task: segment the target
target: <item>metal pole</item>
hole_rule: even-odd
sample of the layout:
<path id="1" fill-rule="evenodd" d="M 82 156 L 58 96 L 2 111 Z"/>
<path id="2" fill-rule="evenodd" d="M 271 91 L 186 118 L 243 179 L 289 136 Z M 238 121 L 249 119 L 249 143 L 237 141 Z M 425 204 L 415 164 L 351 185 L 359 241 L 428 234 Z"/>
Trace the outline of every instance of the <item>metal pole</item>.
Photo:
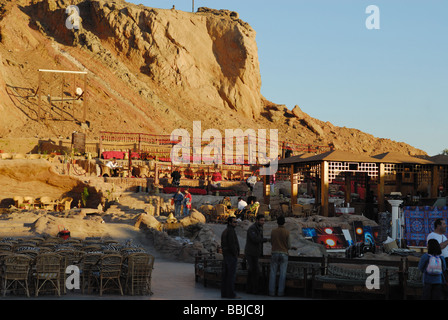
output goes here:
<path id="1" fill-rule="evenodd" d="M 192 12 L 194 12 L 194 0 L 192 0 Z"/>

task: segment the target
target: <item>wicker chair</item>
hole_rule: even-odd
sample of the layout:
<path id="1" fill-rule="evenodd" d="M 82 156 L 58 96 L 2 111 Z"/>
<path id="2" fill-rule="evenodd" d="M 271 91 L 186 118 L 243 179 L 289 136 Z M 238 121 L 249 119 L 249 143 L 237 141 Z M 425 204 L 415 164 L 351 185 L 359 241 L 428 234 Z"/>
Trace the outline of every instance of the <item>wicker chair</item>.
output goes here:
<path id="1" fill-rule="evenodd" d="M 20 208 L 20 207 L 23 203 L 24 202 L 24 198 L 21 196 L 14 196 L 13 199 L 15 204 L 14 204 L 16 208 Z"/>
<path id="2" fill-rule="evenodd" d="M 57 210 L 59 211 L 70 210 L 72 201 L 73 201 L 73 198 L 69 197 L 66 197 L 62 199 L 57 203 Z"/>
<path id="3" fill-rule="evenodd" d="M 1 244 L 0 242 L 0 251 L 11 251 L 12 253 L 14 246 L 12 243 L 5 242 L 2 242 Z"/>
<path id="4" fill-rule="evenodd" d="M 3 284 L 3 296 L 5 296 L 8 289 L 14 284 L 16 289 L 19 284 L 25 291 L 27 297 L 30 297 L 29 290 L 28 282 L 30 271 L 31 266 L 32 258 L 25 255 L 16 254 L 12 254 L 5 257 L 4 261 Z"/>
<path id="5" fill-rule="evenodd" d="M 37 255 L 35 265 L 36 270 L 33 275 L 35 280 L 35 296 L 37 297 L 40 291 L 45 288 L 44 285 L 49 284 L 54 288 L 59 296 L 61 292 L 60 288 L 61 270 L 61 266 L 63 263 L 63 258 L 58 253 L 49 252 Z"/>
<path id="6" fill-rule="evenodd" d="M 103 255 L 102 253 L 86 253 L 82 258 L 79 265 L 80 265 L 81 279 L 82 284 L 81 285 L 82 293 L 84 293 L 84 290 L 86 286 L 87 286 L 89 294 L 91 288 L 92 274 L 98 270 L 97 268 L 97 264 Z"/>
<path id="7" fill-rule="evenodd" d="M 228 208 L 223 204 L 217 204 L 216 206 L 215 204 L 216 220 L 219 221 L 226 221 L 226 220 L 229 215 L 226 210 Z"/>
<path id="8" fill-rule="evenodd" d="M 124 272 L 123 277 L 125 280 L 125 289 L 126 293 L 130 293 L 131 295 L 140 294 L 152 294 L 151 289 L 151 279 L 154 262 L 154 256 L 146 253 L 134 253 L 129 255 L 123 269 Z"/>
<path id="9" fill-rule="evenodd" d="M 76 265 L 80 263 L 81 258 L 85 253 L 82 251 L 75 250 L 75 248 L 66 247 L 61 249 L 58 249 L 54 252 L 56 253 L 62 257 L 61 268 L 60 286 L 63 288 L 65 294 L 67 287 L 66 289 L 65 283 L 68 276 L 65 272 L 67 267 L 70 265 Z M 80 251 L 81 255 L 77 253 Z"/>
<path id="10" fill-rule="evenodd" d="M 120 279 L 121 275 L 122 263 L 122 256 L 118 254 L 106 254 L 102 256 L 98 262 L 98 270 L 95 270 L 92 274 L 98 282 L 100 296 L 102 296 L 103 292 L 113 288 L 108 286 L 111 283 L 115 283 L 116 288 L 120 290 L 121 295 L 123 295 L 123 291 Z"/>
<path id="11" fill-rule="evenodd" d="M 46 210 L 55 211 L 57 204 L 57 202 L 53 199 L 50 197 L 44 196 L 46 197 L 41 197 L 39 200 L 39 204 L 41 208 Z"/>

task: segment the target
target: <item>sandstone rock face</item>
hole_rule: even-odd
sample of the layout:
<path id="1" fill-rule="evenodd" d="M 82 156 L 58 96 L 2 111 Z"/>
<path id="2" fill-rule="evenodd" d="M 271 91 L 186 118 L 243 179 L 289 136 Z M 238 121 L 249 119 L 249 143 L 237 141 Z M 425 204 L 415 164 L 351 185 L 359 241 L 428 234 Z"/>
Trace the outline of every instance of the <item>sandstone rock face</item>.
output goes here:
<path id="1" fill-rule="evenodd" d="M 354 129 L 337 127 L 309 116 L 297 108 L 293 113 L 284 106 L 266 100 L 260 93 L 261 79 L 255 31 L 233 11 L 201 8 L 195 13 L 146 7 L 117 0 L 68 1 L 64 0 L 22 0 L 12 1 L 0 0 L 0 124 L 0 137 L 15 139 L 25 137 L 42 138 L 69 137 L 73 131 L 85 131 L 89 140 L 98 139 L 100 131 L 138 132 L 156 134 L 169 134 L 175 129 L 182 128 L 192 132 L 192 121 L 201 120 L 203 129 L 278 129 L 279 141 L 327 146 L 332 144 L 336 149 L 373 154 L 393 151 L 414 155 L 425 153 L 406 144 L 377 138 Z M 38 69 L 88 71 L 86 94 L 88 123 L 80 123 L 82 99 L 74 103 L 47 102 L 47 95 L 73 97 L 70 83 L 64 81 L 61 76 L 45 75 L 40 90 L 44 120 L 37 121 L 38 102 Z M 81 26 L 79 30 L 65 28 L 68 5 L 77 5 L 80 11 Z M 82 78 L 72 81 L 78 87 Z"/>
<path id="2" fill-rule="evenodd" d="M 40 20 L 60 41 L 84 46 L 97 55 L 105 59 L 116 52 L 107 49 L 109 45 L 116 50 L 127 66 L 121 66 L 110 57 L 110 67 L 122 68 L 122 77 L 127 78 L 140 88 L 141 95 L 149 97 L 153 94 L 145 83 L 141 83 L 125 69 L 130 68 L 140 71 L 150 77 L 154 85 L 173 94 L 180 92 L 185 100 L 195 100 L 198 106 L 226 109 L 230 108 L 251 117 L 258 116 L 262 107 L 260 91 L 261 85 L 255 31 L 247 24 L 238 19 L 236 15 L 204 8 L 195 13 L 191 13 L 174 10 L 153 9 L 120 1 L 96 0 L 85 4 L 79 1 L 78 5 L 82 19 L 82 28 L 76 32 L 59 27 L 54 19 L 59 18 L 67 6 L 65 1 L 51 0 L 49 1 L 36 1 L 37 12 Z"/>

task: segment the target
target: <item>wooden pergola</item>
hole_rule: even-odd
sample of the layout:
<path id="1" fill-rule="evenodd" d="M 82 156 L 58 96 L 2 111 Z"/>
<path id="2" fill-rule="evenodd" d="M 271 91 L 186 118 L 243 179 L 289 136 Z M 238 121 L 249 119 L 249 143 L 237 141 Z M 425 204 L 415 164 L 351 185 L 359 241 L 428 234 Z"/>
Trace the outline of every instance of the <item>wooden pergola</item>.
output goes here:
<path id="1" fill-rule="evenodd" d="M 345 191 L 344 200 L 346 204 L 351 202 L 351 186 L 351 182 L 354 177 L 365 179 L 367 191 L 369 192 L 369 185 L 376 185 L 376 189 L 379 211 L 385 211 L 385 194 L 392 192 L 401 192 L 401 190 L 411 190 L 412 196 L 416 193 L 419 186 L 428 183 L 428 197 L 437 197 L 438 188 L 441 183 L 446 186 L 447 178 L 448 158 L 438 159 L 438 163 L 433 159 L 424 159 L 391 152 L 371 156 L 343 151 L 334 150 L 316 155 L 302 154 L 278 160 L 278 168 L 288 168 L 291 182 L 291 204 L 297 203 L 298 197 L 298 182 L 307 182 L 307 192 L 313 188 L 309 181 L 314 181 L 315 203 L 321 206 L 321 215 L 329 216 L 329 187 L 334 180 L 342 178 L 345 182 Z M 267 178 L 265 176 L 264 198 L 266 203 L 269 197 Z"/>

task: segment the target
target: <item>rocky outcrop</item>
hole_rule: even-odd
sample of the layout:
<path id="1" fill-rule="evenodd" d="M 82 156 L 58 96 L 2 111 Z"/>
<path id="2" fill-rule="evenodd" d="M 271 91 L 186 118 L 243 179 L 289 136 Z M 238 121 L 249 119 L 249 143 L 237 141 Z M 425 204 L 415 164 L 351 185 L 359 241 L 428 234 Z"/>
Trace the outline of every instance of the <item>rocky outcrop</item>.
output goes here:
<path id="1" fill-rule="evenodd" d="M 201 120 L 203 130 L 211 128 L 278 129 L 280 141 L 288 140 L 299 144 L 332 145 L 337 149 L 356 152 L 379 153 L 394 151 L 413 155 L 425 153 L 406 144 L 377 138 L 354 129 L 338 127 L 311 117 L 298 108 L 295 114 L 284 106 L 267 101 L 261 94 L 261 79 L 255 31 L 233 11 L 201 8 L 195 13 L 169 9 L 158 9 L 127 3 L 121 0 L 73 0 L 22 0 L 12 1 L 0 0 L 0 112 L 0 137 L 16 138 L 25 137 L 69 137 L 73 131 L 85 131 L 88 139 L 98 139 L 100 131 L 139 132 L 157 134 L 169 134 L 175 129 L 184 128 L 192 132 L 192 121 Z M 42 79 L 40 90 L 44 118 L 37 122 L 38 103 L 37 93 L 39 68 L 48 69 L 87 71 L 87 123 L 81 123 L 80 100 L 75 103 L 57 103 L 46 95 L 74 97 L 70 89 L 73 84 L 53 75 L 48 75 Z M 65 28 L 68 5 L 77 5 L 80 11 L 81 26 L 79 30 Z M 81 80 L 73 80 L 77 86 Z"/>

